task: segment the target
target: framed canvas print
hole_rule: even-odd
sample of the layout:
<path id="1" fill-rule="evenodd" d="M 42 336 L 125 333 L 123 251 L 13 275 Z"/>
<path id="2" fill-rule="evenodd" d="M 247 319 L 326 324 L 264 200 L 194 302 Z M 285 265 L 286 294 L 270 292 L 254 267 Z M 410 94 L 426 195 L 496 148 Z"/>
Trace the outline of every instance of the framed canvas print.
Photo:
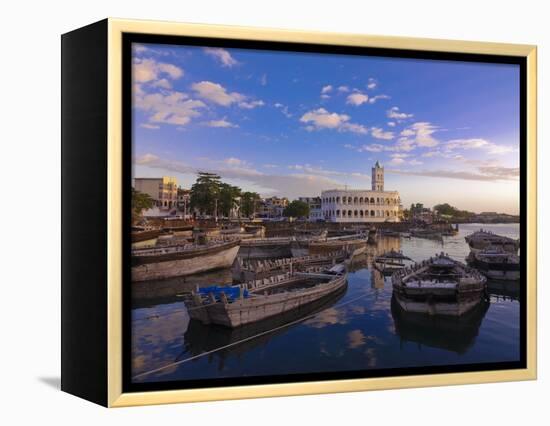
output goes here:
<path id="1" fill-rule="evenodd" d="M 117 406 L 534 379 L 536 375 L 536 47 L 522 45 L 320 33 L 159 22 L 107 19 L 62 36 L 62 390 L 106 406 Z"/>

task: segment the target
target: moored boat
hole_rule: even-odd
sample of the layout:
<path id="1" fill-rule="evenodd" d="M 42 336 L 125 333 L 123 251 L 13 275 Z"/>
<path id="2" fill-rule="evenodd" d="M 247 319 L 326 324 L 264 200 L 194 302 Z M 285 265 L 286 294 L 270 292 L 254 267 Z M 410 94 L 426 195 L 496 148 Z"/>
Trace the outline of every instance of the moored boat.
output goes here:
<path id="1" fill-rule="evenodd" d="M 396 272 L 392 276 L 392 283 L 397 302 L 405 311 L 423 313 L 434 315 L 443 315 L 460 316 L 474 307 L 483 300 L 486 295 L 486 278 L 477 271 L 451 258 L 442 252 L 436 256 Z"/>
<path id="2" fill-rule="evenodd" d="M 205 324 L 216 324 L 231 328 L 234 328 L 286 313 L 335 294 L 345 289 L 347 285 L 347 274 L 344 268 L 336 265 L 332 268 L 319 273 L 310 273 L 294 272 L 229 287 L 198 289 L 185 301 L 190 317 L 200 321 Z"/>
<path id="3" fill-rule="evenodd" d="M 406 256 L 400 251 L 392 249 L 391 250 L 380 255 L 375 257 L 374 262 L 374 267 L 381 272 L 386 275 L 390 275 L 397 271 L 402 269 L 407 266 L 411 266 L 415 263 L 412 259 Z"/>
<path id="4" fill-rule="evenodd" d="M 329 266 L 338 263 L 342 262 L 348 258 L 349 254 L 344 251 L 338 251 L 325 254 L 313 255 L 309 255 L 297 257 L 274 259 L 253 259 L 239 258 L 233 268 L 233 281 L 239 283 L 258 279 L 262 279 L 270 276 L 286 272 L 303 271 L 310 266 L 319 265 Z"/>
<path id="5" fill-rule="evenodd" d="M 487 230 L 481 229 L 465 237 L 465 240 L 469 246 L 472 252 L 477 252 L 489 248 L 500 248 L 504 251 L 512 253 L 517 253 L 519 248 L 519 240 L 499 235 Z"/>
<path id="6" fill-rule="evenodd" d="M 501 247 L 489 247 L 479 251 L 471 251 L 466 260 L 468 264 L 478 270 L 489 279 L 508 281 L 516 281 L 520 279 L 520 257 L 514 253 L 508 252 Z"/>
<path id="7" fill-rule="evenodd" d="M 239 251 L 240 240 L 222 241 L 212 241 L 200 245 L 192 243 L 177 245 L 171 245 L 163 247 L 141 248 L 132 250 L 131 262 L 132 268 L 132 281 L 136 282 L 157 279 L 163 279 L 194 274 L 218 269 L 231 267 Z"/>

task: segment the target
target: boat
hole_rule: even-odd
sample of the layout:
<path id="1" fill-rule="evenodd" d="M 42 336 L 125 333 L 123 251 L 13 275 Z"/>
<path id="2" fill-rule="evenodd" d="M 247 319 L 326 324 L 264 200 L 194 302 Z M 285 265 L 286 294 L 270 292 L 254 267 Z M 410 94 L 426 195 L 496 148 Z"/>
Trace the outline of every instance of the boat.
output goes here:
<path id="1" fill-rule="evenodd" d="M 486 278 L 477 271 L 441 252 L 433 257 L 398 271 L 392 275 L 392 281 L 393 291 L 399 304 L 405 311 L 421 313 L 432 315 L 441 315 L 460 316 L 472 309 L 486 297 Z"/>
<path id="2" fill-rule="evenodd" d="M 358 255 L 366 251 L 366 239 L 362 236 L 351 236 L 349 237 L 334 237 L 328 238 L 324 241 L 312 241 L 309 245 L 309 254 L 320 254 L 343 250 L 354 256 Z"/>
<path id="3" fill-rule="evenodd" d="M 132 282 L 136 282 L 185 276 L 218 269 L 231 267 L 239 250 L 240 240 L 213 240 L 204 244 L 186 243 L 187 244 L 132 249 L 131 260 Z"/>
<path id="4" fill-rule="evenodd" d="M 378 240 L 378 232 L 376 228 L 374 227 L 373 227 L 369 229 L 368 234 L 367 240 L 368 244 L 376 244 Z"/>
<path id="5" fill-rule="evenodd" d="M 478 270 L 489 279 L 508 281 L 518 281 L 520 278 L 520 257 L 514 253 L 508 252 L 501 247 L 489 247 L 479 251 L 471 251 L 466 260 L 468 264 Z"/>
<path id="6" fill-rule="evenodd" d="M 412 237 L 422 238 L 433 239 L 442 239 L 442 235 L 441 231 L 431 229 L 427 228 L 413 228 L 409 230 Z"/>
<path id="7" fill-rule="evenodd" d="M 307 234 L 305 231 L 300 231 L 299 236 L 292 240 L 290 244 L 290 249 L 293 257 L 298 257 L 305 256 L 309 254 L 309 246 L 312 241 L 322 241 L 326 239 L 328 233 L 327 229 L 315 232 L 309 230 Z"/>
<path id="8" fill-rule="evenodd" d="M 203 289 L 196 289 L 185 301 L 190 318 L 197 320 L 205 324 L 215 324 L 227 327 L 234 328 L 278 316 L 334 295 L 344 290 L 347 285 L 347 273 L 343 265 L 338 264 L 330 268 L 317 273 L 307 272 L 298 272 L 288 273 L 233 286 Z"/>
<path id="9" fill-rule="evenodd" d="M 238 283 L 252 280 L 261 279 L 274 275 L 290 271 L 302 271 L 311 266 L 318 265 L 331 265 L 345 261 L 350 256 L 346 251 L 342 251 L 332 252 L 324 254 L 312 255 L 297 257 L 274 259 L 253 259 L 239 258 L 233 268 L 233 281 Z"/>
<path id="10" fill-rule="evenodd" d="M 463 315 L 455 317 L 449 316 L 440 316 L 436 317 L 414 312 L 408 312 L 402 309 L 394 294 L 391 300 L 390 308 L 393 320 L 395 333 L 399 338 L 401 342 L 410 342 L 420 347 L 425 346 L 454 352 L 458 354 L 465 354 L 474 344 L 485 316 L 490 306 L 489 302 L 484 301 Z"/>
<path id="11" fill-rule="evenodd" d="M 391 249 L 391 250 L 380 255 L 374 258 L 374 267 L 381 272 L 386 275 L 390 275 L 397 271 L 402 269 L 407 266 L 411 266 L 414 262 L 412 259 L 404 255 L 403 255 L 402 251 Z"/>
<path id="12" fill-rule="evenodd" d="M 519 240 L 499 235 L 487 230 L 481 229 L 465 237 L 465 240 L 469 246 L 472 252 L 477 252 L 486 249 L 490 247 L 495 248 L 502 248 L 504 251 L 517 254 L 519 247 Z"/>
<path id="13" fill-rule="evenodd" d="M 255 238 L 242 241 L 238 255 L 238 256 L 242 258 L 259 259 L 280 258 L 288 257 L 292 256 L 290 245 L 293 239 L 289 237 L 269 237 L 267 238 Z"/>

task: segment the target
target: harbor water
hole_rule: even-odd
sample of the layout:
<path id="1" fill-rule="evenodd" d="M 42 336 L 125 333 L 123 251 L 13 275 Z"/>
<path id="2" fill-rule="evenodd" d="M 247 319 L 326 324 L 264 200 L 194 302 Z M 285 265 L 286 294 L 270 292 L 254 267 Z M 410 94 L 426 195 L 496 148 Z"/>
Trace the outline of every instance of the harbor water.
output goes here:
<path id="1" fill-rule="evenodd" d="M 463 237 L 481 228 L 514 238 L 519 238 L 519 224 L 480 225 L 463 224 L 457 235 L 436 239 L 380 237 L 376 246 L 369 247 L 367 253 L 353 261 L 345 292 L 300 312 L 232 330 L 217 326 L 208 326 L 190 320 L 183 299 L 183 294 L 196 286 L 231 283 L 231 271 L 223 271 L 177 280 L 133 284 L 132 333 L 132 374 L 134 382 L 145 382 L 261 376 L 468 364 L 518 361 L 520 357 L 520 283 L 488 282 L 490 302 L 482 304 L 461 318 L 430 317 L 403 312 L 392 300 L 392 283 L 372 267 L 373 257 L 393 248 L 418 262 L 442 251 L 463 262 L 470 251 Z"/>

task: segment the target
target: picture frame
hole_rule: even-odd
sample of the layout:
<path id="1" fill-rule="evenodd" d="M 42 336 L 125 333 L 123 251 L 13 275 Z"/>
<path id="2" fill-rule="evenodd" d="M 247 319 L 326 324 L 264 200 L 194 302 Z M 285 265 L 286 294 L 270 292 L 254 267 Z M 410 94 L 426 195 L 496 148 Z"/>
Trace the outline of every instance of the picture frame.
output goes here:
<path id="1" fill-rule="evenodd" d="M 537 94 L 536 47 L 528 45 L 345 34 L 117 19 L 110 18 L 62 35 L 62 360 L 62 390 L 107 407 L 374 390 L 536 379 L 536 279 L 537 235 L 536 166 Z M 135 134 L 132 65 L 135 61 L 133 48 L 136 44 L 228 48 L 256 51 L 297 52 L 322 55 L 400 58 L 457 62 L 515 64 L 519 70 L 518 122 L 519 134 L 518 154 L 520 275 L 519 304 L 519 360 L 486 368 L 481 364 L 440 366 L 436 369 L 409 367 L 399 370 L 341 371 L 337 370 L 321 374 L 226 377 L 208 380 L 201 378 L 188 382 L 160 380 L 152 384 L 133 383 L 132 362 L 131 267 L 131 192 L 133 165 L 131 134 Z M 342 122 L 353 125 L 347 114 Z M 304 110 L 301 122 L 309 124 Z M 373 191 L 376 179 L 373 167 Z M 253 101 L 239 97 L 243 103 Z"/>

